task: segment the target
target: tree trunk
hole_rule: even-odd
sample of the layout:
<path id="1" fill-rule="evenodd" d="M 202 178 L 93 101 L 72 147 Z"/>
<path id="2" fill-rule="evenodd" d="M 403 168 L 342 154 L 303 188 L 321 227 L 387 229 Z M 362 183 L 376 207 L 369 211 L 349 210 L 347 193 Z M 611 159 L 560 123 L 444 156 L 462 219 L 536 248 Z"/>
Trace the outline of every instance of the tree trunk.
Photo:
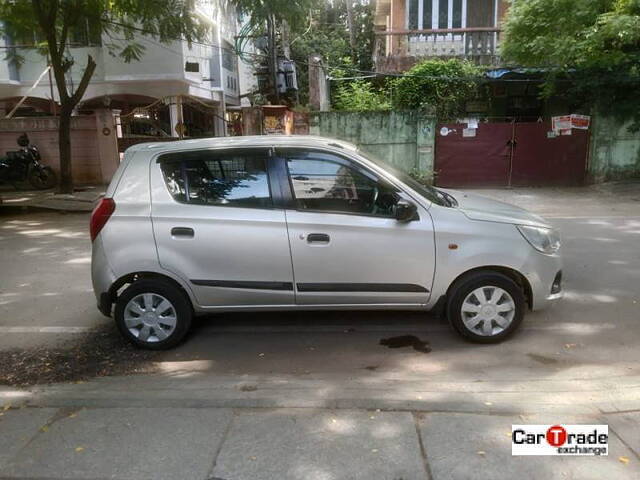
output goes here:
<path id="1" fill-rule="evenodd" d="M 290 28 L 288 22 L 285 20 L 281 20 L 281 32 L 282 46 L 283 54 L 286 59 L 291 59 L 290 36 Z"/>
<path id="2" fill-rule="evenodd" d="M 346 0 L 347 19 L 347 23 L 349 34 L 349 39 L 351 54 L 352 63 L 357 66 L 357 57 L 356 50 L 357 46 L 356 39 L 356 33 L 354 29 L 353 8 L 353 0 Z"/>
<path id="3" fill-rule="evenodd" d="M 71 132 L 71 115 L 72 111 L 63 105 L 60 112 L 58 133 L 59 147 L 60 175 L 59 192 L 65 194 L 72 194 L 74 189 L 72 171 L 70 134 Z"/>

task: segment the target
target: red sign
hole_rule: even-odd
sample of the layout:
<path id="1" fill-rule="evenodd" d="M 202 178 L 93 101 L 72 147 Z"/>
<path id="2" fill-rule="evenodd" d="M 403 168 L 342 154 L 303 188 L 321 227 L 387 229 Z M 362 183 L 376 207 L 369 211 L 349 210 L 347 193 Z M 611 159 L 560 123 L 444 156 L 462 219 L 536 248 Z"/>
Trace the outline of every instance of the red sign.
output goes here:
<path id="1" fill-rule="evenodd" d="M 590 124 L 590 116 L 577 114 L 573 114 L 569 117 L 571 117 L 571 127 L 573 128 L 587 130 Z"/>

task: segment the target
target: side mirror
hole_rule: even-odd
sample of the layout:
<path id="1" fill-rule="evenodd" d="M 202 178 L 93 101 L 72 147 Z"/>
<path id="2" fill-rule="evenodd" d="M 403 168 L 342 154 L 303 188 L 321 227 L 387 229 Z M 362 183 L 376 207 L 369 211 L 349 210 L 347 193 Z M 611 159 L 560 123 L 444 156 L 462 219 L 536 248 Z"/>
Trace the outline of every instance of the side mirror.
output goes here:
<path id="1" fill-rule="evenodd" d="M 401 199 L 396 203 L 395 210 L 395 217 L 398 221 L 403 222 L 409 222 L 417 219 L 417 209 L 416 205 L 412 203 L 402 199 Z"/>

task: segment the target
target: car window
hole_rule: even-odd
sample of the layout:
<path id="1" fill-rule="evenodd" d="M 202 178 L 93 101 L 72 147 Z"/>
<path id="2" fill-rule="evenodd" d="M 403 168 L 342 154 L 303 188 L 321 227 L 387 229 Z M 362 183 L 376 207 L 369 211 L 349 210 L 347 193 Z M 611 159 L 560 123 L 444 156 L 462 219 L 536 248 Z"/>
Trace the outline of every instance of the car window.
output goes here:
<path id="1" fill-rule="evenodd" d="M 408 174 L 399 170 L 388 163 L 370 153 L 359 150 L 358 153 L 385 170 L 399 180 L 406 184 L 429 201 L 442 206 L 448 206 L 442 195 L 438 190 L 431 186 L 423 184 L 417 181 Z"/>
<path id="2" fill-rule="evenodd" d="M 375 175 L 363 171 L 345 159 L 338 158 L 328 154 L 307 152 L 302 154 L 293 154 L 288 156 L 287 161 L 289 176 L 298 209 L 325 212 L 345 213 L 393 217 L 397 198 L 395 188 L 388 184 L 379 180 Z"/>
<path id="3" fill-rule="evenodd" d="M 168 190 L 176 201 L 185 203 L 203 205 L 230 206 L 252 208 L 269 208 L 273 205 L 269 187 L 266 165 L 266 156 L 255 154 L 229 154 L 221 155 L 210 152 L 200 152 L 197 156 L 192 152 L 188 152 L 183 160 L 176 160 L 176 154 L 171 155 L 171 161 L 161 162 L 161 167 Z"/>

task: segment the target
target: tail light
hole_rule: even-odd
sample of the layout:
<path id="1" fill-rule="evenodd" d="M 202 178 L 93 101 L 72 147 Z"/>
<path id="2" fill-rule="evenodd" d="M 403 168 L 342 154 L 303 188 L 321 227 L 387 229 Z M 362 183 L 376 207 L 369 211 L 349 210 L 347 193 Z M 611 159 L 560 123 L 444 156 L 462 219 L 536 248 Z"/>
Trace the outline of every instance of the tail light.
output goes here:
<path id="1" fill-rule="evenodd" d="M 102 198 L 98 204 L 93 210 L 90 221 L 90 233 L 91 241 L 93 242 L 104 226 L 107 222 L 114 211 L 116 206 L 114 200 L 111 198 Z"/>

